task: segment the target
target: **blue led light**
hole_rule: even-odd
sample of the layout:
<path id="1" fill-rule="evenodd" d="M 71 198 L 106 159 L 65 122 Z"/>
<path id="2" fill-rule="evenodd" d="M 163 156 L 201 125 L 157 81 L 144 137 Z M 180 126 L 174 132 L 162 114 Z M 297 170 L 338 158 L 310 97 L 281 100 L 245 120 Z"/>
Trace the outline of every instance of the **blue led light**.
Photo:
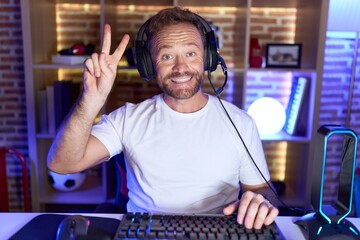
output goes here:
<path id="1" fill-rule="evenodd" d="M 320 235 L 321 231 L 323 227 L 322 226 L 320 227 L 319 228 L 317 232 L 317 235 Z"/>
<path id="2" fill-rule="evenodd" d="M 325 141 L 324 148 L 324 152 L 322 168 L 321 175 L 322 173 L 322 178 L 320 190 L 319 207 L 319 213 L 328 221 L 329 225 L 331 222 L 330 218 L 322 211 L 323 193 L 323 189 L 324 181 L 323 182 L 325 169 L 326 156 L 327 142 L 328 136 L 326 136 Z"/>
<path id="3" fill-rule="evenodd" d="M 357 235 L 359 235 L 359 234 L 354 228 L 350 227 L 348 228 Z"/>
<path id="4" fill-rule="evenodd" d="M 358 142 L 357 136 L 351 131 L 349 130 L 336 130 L 332 132 L 330 132 L 326 137 L 325 135 L 324 154 L 323 159 L 322 170 L 321 175 L 322 173 L 322 178 L 320 190 L 320 194 L 319 213 L 329 222 L 327 223 L 331 224 L 331 219 L 324 213 L 322 209 L 323 195 L 323 190 L 324 180 L 323 182 L 324 177 L 326 158 L 326 152 L 328 139 L 334 134 L 349 134 L 353 136 L 355 141 L 355 146 L 357 146 Z M 338 219 L 337 224 L 340 224 L 343 219 L 351 212 L 352 204 L 353 190 L 354 178 L 354 174 L 353 172 L 352 177 L 350 193 L 350 199 L 348 211 L 343 216 Z M 356 147 L 354 150 L 354 167 L 356 164 Z"/>

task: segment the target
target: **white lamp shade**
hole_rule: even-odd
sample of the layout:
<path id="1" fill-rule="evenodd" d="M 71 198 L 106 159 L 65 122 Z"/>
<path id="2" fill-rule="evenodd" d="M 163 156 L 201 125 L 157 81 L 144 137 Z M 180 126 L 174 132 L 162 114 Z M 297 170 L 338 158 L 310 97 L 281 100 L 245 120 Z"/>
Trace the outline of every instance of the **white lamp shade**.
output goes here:
<path id="1" fill-rule="evenodd" d="M 286 119 L 286 112 L 282 104 L 277 100 L 273 98 L 267 97 L 263 97 L 254 101 L 249 107 L 247 113 L 252 116 L 256 123 L 258 130 L 261 135 L 268 134 L 273 134 L 277 133 L 283 129 Z"/>

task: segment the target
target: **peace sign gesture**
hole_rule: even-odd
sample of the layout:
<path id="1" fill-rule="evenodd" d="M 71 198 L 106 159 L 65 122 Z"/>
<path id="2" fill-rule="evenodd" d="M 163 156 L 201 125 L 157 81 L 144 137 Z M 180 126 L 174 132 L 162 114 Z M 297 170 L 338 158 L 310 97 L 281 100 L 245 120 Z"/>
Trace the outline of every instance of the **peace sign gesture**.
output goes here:
<path id="1" fill-rule="evenodd" d="M 123 55 L 130 38 L 128 34 L 125 34 L 122 39 L 115 51 L 110 55 L 111 39 L 111 29 L 110 25 L 106 24 L 104 28 L 104 33 L 103 44 L 102 49 L 100 54 L 94 52 L 84 63 L 84 94 L 90 96 L 94 100 L 98 99 L 103 103 L 106 99 L 113 85 L 116 75 L 117 67 L 118 63 Z"/>

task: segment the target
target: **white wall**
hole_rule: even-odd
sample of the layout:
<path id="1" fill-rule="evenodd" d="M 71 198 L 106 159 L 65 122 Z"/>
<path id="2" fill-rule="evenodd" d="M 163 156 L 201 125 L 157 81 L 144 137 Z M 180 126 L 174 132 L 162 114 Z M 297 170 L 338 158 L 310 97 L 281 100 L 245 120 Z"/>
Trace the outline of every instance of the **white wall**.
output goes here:
<path id="1" fill-rule="evenodd" d="M 328 25 L 327 29 L 330 31 L 343 31 L 356 32 L 360 31 L 360 0 L 330 0 L 329 13 L 328 21 Z"/>

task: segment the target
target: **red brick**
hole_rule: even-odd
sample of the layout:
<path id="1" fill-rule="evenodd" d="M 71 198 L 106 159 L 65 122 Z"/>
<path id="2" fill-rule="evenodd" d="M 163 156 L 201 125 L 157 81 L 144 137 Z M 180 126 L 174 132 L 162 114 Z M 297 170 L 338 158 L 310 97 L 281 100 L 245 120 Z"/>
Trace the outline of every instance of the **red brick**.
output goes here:
<path id="1" fill-rule="evenodd" d="M 123 13 L 125 14 L 118 14 L 117 17 L 117 22 L 122 22 L 126 21 L 135 22 L 133 21 L 143 22 L 144 20 L 144 16 L 139 14 L 129 14 Z"/>
<path id="2" fill-rule="evenodd" d="M 76 14 L 76 18 L 74 20 L 74 15 L 72 14 L 68 14 L 64 13 L 66 14 L 60 14 L 59 17 L 60 22 L 67 22 L 67 21 L 71 23 L 75 21 L 85 20 L 86 21 L 100 21 L 100 17 L 99 14 L 84 14 L 82 13 Z"/>
<path id="3" fill-rule="evenodd" d="M 296 23 L 296 19 L 281 19 L 281 24 L 284 25 L 295 25 Z"/>
<path id="4" fill-rule="evenodd" d="M 5 65 L 1 64 L 0 66 L 0 70 L 10 70 L 11 69 L 11 65 Z M 1 87 L 1 82 L 0 85 Z"/>
<path id="5" fill-rule="evenodd" d="M 16 13 L 20 12 L 20 6 L 0 6 L 0 12 L 2 13 L 6 12 L 7 13 L 12 13 L 12 12 Z"/>
<path id="6" fill-rule="evenodd" d="M 15 131 L 17 129 L 13 128 L 0 128 L 0 135 L 5 135 L 5 134 L 7 135 Z M 4 138 L 6 143 L 7 141 L 8 143 L 7 137 Z M 12 145 L 11 145 L 12 147 L 14 146 Z M 11 193 L 8 194 L 11 195 Z"/>
<path id="7" fill-rule="evenodd" d="M 272 26 L 268 28 L 268 31 L 273 33 L 280 32 L 293 32 L 295 31 L 295 27 L 289 26 Z"/>
<path id="8" fill-rule="evenodd" d="M 0 58 L 2 63 L 7 62 L 7 63 L 11 62 L 19 62 L 23 63 L 23 59 L 22 56 L 17 56 L 19 57 L 14 56 L 11 56 L 7 57 L 2 57 Z"/>
<path id="9" fill-rule="evenodd" d="M 255 16 L 259 17 L 263 17 L 264 16 L 266 12 L 265 9 L 261 8 L 254 8 L 252 9 L 251 10 L 251 17 L 255 17 Z"/>
<path id="10" fill-rule="evenodd" d="M 9 21 L 10 19 L 9 15 L 0 15 L 0 21 Z"/>
<path id="11" fill-rule="evenodd" d="M 7 46 L 12 45 L 10 46 L 18 44 L 22 44 L 21 40 L 17 39 L 10 38 L 8 39 L 0 39 L 0 45 L 9 45 Z"/>
<path id="12" fill-rule="evenodd" d="M 63 28 L 69 27 L 74 28 L 84 28 L 86 27 L 86 23 L 82 22 L 61 22 L 56 26 Z"/>
<path id="13" fill-rule="evenodd" d="M 276 36 L 273 38 L 275 42 L 282 43 L 293 43 L 293 39 L 295 39 L 291 36 L 285 35 L 284 36 L 278 35 L 280 36 Z"/>
<path id="14" fill-rule="evenodd" d="M 264 31 L 264 26 L 254 25 L 252 25 L 250 31 L 253 32 L 258 31 L 259 32 Z"/>
<path id="15" fill-rule="evenodd" d="M 287 11 L 269 11 L 269 14 L 267 14 L 271 17 L 296 17 L 296 10 L 289 10 Z"/>
<path id="16" fill-rule="evenodd" d="M 0 117 L 2 120 L 6 118 L 14 118 L 15 117 L 15 113 L 13 112 L 9 113 L 11 112 L 0 112 Z M 0 110 L 2 109 L 1 107 Z"/>
<path id="17" fill-rule="evenodd" d="M 277 19 L 273 18 L 265 18 L 267 19 L 261 18 L 253 18 L 252 17 L 251 22 L 255 24 L 255 23 L 258 24 L 273 24 L 277 23 Z"/>

